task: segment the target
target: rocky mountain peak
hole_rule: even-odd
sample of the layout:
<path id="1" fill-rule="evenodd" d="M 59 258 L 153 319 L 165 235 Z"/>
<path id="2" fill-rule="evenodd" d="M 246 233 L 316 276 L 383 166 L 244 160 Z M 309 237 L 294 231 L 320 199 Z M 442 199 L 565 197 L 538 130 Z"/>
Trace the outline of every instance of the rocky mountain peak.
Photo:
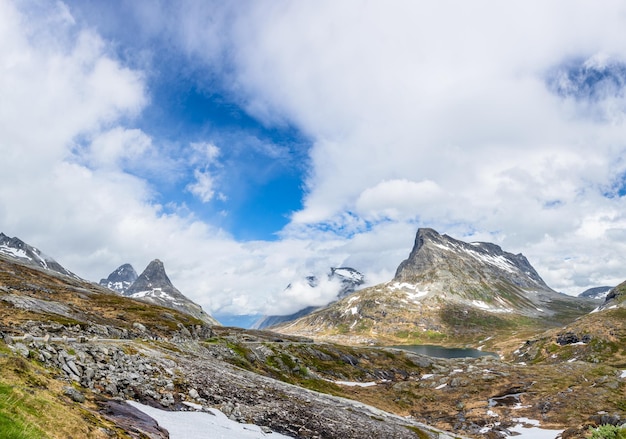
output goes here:
<path id="1" fill-rule="evenodd" d="M 216 320 L 204 311 L 200 306 L 189 299 L 178 290 L 172 283 L 166 273 L 163 262 L 155 258 L 128 288 L 123 293 L 124 295 L 158 305 L 174 309 L 186 313 L 206 322 L 212 324 L 219 324 Z"/>
<path id="2" fill-rule="evenodd" d="M 100 280 L 99 284 L 115 291 L 123 295 L 129 287 L 138 279 L 138 275 L 131 264 L 126 263 L 122 265 L 115 270 L 105 279 Z"/>
<path id="3" fill-rule="evenodd" d="M 137 278 L 128 290 L 126 295 L 130 295 L 155 288 L 159 288 L 165 291 L 181 294 L 173 285 L 166 273 L 163 262 L 156 258 L 155 260 L 151 261 L 144 271 Z"/>
<path id="4" fill-rule="evenodd" d="M 408 258 L 399 265 L 394 278 L 395 282 L 414 282 L 428 272 L 434 270 L 438 272 L 463 272 L 464 276 L 481 277 L 486 277 L 494 279 L 505 279 L 520 287 L 547 290 L 551 290 L 524 256 L 503 251 L 501 247 L 493 243 L 479 242 L 468 243 L 440 234 L 431 228 L 420 228 L 417 233 L 414 246 Z"/>

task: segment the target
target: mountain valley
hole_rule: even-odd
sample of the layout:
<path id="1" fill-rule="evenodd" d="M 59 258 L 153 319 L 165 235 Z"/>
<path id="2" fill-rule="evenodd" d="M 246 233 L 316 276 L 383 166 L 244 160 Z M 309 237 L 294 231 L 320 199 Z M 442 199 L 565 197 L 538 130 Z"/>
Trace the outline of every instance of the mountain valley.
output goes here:
<path id="1" fill-rule="evenodd" d="M 131 275 L 126 279 L 107 278 L 104 286 L 36 264 L 9 251 L 0 253 L 0 412 L 0 429 L 7 418 L 18 431 L 32 431 L 31 437 L 166 438 L 167 432 L 123 402 L 133 400 L 168 410 L 220 410 L 231 419 L 260 425 L 268 435 L 272 431 L 300 438 L 501 438 L 511 436 L 515 425 L 536 420 L 544 427 L 563 431 L 562 438 L 588 437 L 588 427 L 626 420 L 626 283 L 611 289 L 604 301 L 569 297 L 551 290 L 522 255 L 514 255 L 488 243 L 464 243 L 429 229 L 419 229 L 411 256 L 400 265 L 393 281 L 356 291 L 300 319 L 266 330 L 223 327 L 185 308 L 174 309 L 170 301 L 153 300 L 167 296 L 180 300 L 159 259 L 152 262 L 139 277 L 124 266 L 112 273 Z M 422 343 L 473 347 L 497 354 L 478 358 L 433 358 L 390 346 Z M 123 291 L 112 291 L 111 285 L 123 285 Z"/>

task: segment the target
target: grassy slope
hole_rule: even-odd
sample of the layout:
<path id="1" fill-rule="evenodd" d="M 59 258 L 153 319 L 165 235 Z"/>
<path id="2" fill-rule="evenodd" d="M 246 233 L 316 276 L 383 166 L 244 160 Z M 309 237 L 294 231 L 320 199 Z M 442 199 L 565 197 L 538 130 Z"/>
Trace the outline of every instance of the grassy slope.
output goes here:
<path id="1" fill-rule="evenodd" d="M 0 409 L 0 430 L 2 438 L 12 439 L 67 438 L 130 438 L 127 434 L 117 428 L 99 414 L 93 400 L 89 400 L 91 395 L 87 392 L 88 400 L 82 404 L 77 403 L 64 395 L 63 387 L 69 385 L 55 379 L 55 373 L 43 368 L 34 360 L 29 360 L 11 352 L 4 343 L 0 341 Z"/>

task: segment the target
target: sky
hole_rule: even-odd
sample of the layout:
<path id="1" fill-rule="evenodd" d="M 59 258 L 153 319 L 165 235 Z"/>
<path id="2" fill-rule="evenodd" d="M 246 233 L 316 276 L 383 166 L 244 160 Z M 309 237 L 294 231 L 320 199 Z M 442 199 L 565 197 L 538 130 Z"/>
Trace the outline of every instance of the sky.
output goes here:
<path id="1" fill-rule="evenodd" d="M 621 1 L 498 2 L 494 1 L 267 1 L 29 0 L 0 0 L 0 231 L 34 245 L 83 278 L 97 281 L 128 261 L 140 273 L 152 259 L 161 259 L 175 287 L 218 317 L 286 313 L 332 300 L 339 285 L 324 281 L 316 288 L 305 287 L 308 274 L 323 278 L 331 267 L 350 266 L 365 274 L 368 286 L 391 280 L 399 263 L 409 255 L 418 227 L 430 227 L 460 240 L 494 242 L 511 253 L 523 253 L 552 289 L 575 295 L 590 287 L 619 284 L 626 278 L 626 8 Z"/>

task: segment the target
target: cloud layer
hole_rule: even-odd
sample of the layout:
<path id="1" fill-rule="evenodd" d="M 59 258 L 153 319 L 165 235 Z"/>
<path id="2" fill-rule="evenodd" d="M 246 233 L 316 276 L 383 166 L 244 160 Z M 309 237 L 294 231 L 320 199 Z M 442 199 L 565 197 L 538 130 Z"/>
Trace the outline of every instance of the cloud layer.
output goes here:
<path id="1" fill-rule="evenodd" d="M 626 43 L 624 6 L 619 2 L 605 2 L 602 7 L 569 1 L 537 6 L 523 2 L 441 2 L 431 5 L 413 2 L 310 2 L 268 1 L 229 4 L 189 1 L 181 3 L 121 2 L 129 13 L 119 26 L 134 29 L 147 60 L 179 50 L 198 73 L 267 127 L 293 125 L 312 139 L 303 208 L 294 213 L 276 241 L 238 242 L 183 200 L 191 195 L 205 204 L 226 199 L 220 188 L 223 146 L 212 139 L 174 147 L 135 122 L 152 103 L 148 80 L 158 62 L 126 62 L 121 48 L 98 33 L 98 23 L 78 20 L 72 4 L 39 5 L 1 0 L 0 9 L 0 147 L 0 227 L 45 250 L 77 274 L 96 281 L 126 261 L 140 271 L 153 258 L 162 258 L 176 287 L 213 313 L 290 313 L 305 305 L 332 299 L 334 288 L 298 291 L 297 297 L 283 297 L 285 286 L 310 274 L 323 275 L 332 266 L 352 266 L 366 274 L 369 283 L 388 280 L 411 247 L 417 227 L 428 226 L 460 239 L 494 241 L 510 252 L 523 252 L 552 288 L 574 294 L 590 286 L 617 284 L 626 278 L 626 137 L 624 81 Z M 158 188 L 179 189 L 182 198 L 167 198 Z"/>

